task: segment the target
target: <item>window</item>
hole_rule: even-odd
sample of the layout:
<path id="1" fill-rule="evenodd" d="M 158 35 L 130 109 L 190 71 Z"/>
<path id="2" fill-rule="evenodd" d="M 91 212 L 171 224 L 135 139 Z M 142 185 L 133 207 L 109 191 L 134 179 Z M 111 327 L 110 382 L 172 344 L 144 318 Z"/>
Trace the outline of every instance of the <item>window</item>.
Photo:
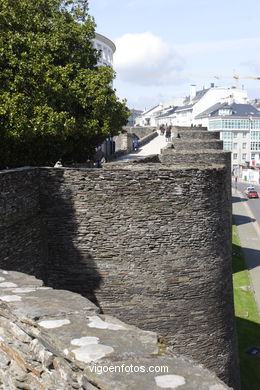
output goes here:
<path id="1" fill-rule="evenodd" d="M 254 160 L 255 160 L 255 153 L 251 153 L 251 159 Z"/>
<path id="2" fill-rule="evenodd" d="M 221 129 L 222 127 L 222 120 L 209 120 L 209 130 Z"/>
<path id="3" fill-rule="evenodd" d="M 222 132 L 222 139 L 225 140 L 232 140 L 233 133 L 230 131 L 225 131 L 227 132 Z"/>
<path id="4" fill-rule="evenodd" d="M 242 155 L 242 159 L 245 160 L 246 160 L 246 153 L 243 153 Z"/>
<path id="5" fill-rule="evenodd" d="M 260 120 L 252 120 L 252 129 L 260 129 Z"/>
<path id="6" fill-rule="evenodd" d="M 238 137 L 238 133 L 234 132 L 233 134 L 233 138 L 237 138 Z"/>
<path id="7" fill-rule="evenodd" d="M 232 149 L 232 142 L 228 141 L 224 141 L 223 144 L 223 149 L 226 150 L 227 150 L 231 151 Z"/>
<path id="8" fill-rule="evenodd" d="M 237 160 L 238 154 L 237 153 L 233 153 L 233 159 L 236 160 Z"/>
<path id="9" fill-rule="evenodd" d="M 251 142 L 251 150 L 254 151 L 260 151 L 260 141 L 253 141 L 255 142 Z"/>
<path id="10" fill-rule="evenodd" d="M 220 109 L 218 113 L 220 115 L 232 115 L 232 111 L 230 109 L 226 109 L 222 108 L 224 109 Z"/>
<path id="11" fill-rule="evenodd" d="M 237 145 L 239 144 L 235 143 L 233 145 L 233 149 L 237 149 Z"/>
<path id="12" fill-rule="evenodd" d="M 245 143 L 242 144 L 242 149 L 246 149 L 247 144 Z"/>
<path id="13" fill-rule="evenodd" d="M 252 141 L 256 140 L 260 140 L 260 131 L 252 131 L 251 134 L 251 140 L 254 140 Z"/>
<path id="14" fill-rule="evenodd" d="M 247 132 L 243 132 L 242 135 L 243 133 L 243 138 L 246 138 L 247 134 Z"/>

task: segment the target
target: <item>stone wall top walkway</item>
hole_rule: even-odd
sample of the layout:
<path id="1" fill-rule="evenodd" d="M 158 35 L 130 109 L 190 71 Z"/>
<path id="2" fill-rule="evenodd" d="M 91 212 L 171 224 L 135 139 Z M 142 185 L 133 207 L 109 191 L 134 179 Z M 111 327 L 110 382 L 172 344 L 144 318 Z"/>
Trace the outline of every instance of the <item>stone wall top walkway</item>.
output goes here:
<path id="1" fill-rule="evenodd" d="M 91 302 L 77 294 L 63 290 L 54 290 L 44 286 L 41 281 L 32 276 L 18 272 L 0 270 L 0 390 L 26 389 L 49 390 L 65 389 L 70 390 L 158 390 L 162 389 L 201 390 L 225 390 L 229 388 L 209 371 L 187 359 L 173 354 L 163 343 L 159 343 L 155 333 L 141 330 L 133 326 L 128 325 L 112 317 L 99 314 L 99 309 Z"/>

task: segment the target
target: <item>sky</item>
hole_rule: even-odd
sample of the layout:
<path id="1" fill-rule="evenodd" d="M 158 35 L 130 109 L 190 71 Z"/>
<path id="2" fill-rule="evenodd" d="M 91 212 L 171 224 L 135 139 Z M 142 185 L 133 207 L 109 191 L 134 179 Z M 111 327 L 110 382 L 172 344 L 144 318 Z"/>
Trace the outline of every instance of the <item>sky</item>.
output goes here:
<path id="1" fill-rule="evenodd" d="M 114 68 L 116 72 L 114 87 L 120 100 L 127 99 L 127 107 L 144 110 L 150 108 L 160 103 L 165 103 L 176 97 L 188 96 L 191 84 L 196 85 L 197 90 L 209 87 L 213 83 L 217 86 L 227 87 L 238 86 L 247 90 L 250 99 L 260 98 L 260 81 L 245 77 L 260 77 L 260 0 L 220 0 L 216 1 L 208 0 L 89 0 L 89 14 L 94 17 L 97 26 L 96 31 L 113 41 L 117 47 L 114 57 Z M 234 74 L 241 76 L 238 82 L 233 78 Z"/>

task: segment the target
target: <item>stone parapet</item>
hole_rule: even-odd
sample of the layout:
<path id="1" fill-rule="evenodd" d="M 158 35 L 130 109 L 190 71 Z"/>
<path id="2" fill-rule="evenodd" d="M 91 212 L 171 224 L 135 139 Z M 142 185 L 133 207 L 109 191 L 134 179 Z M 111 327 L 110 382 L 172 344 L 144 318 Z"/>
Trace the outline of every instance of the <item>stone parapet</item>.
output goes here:
<path id="1" fill-rule="evenodd" d="M 189 139 L 190 141 L 196 139 L 212 139 L 219 140 L 220 138 L 220 132 L 218 131 L 197 130 L 195 130 L 193 129 L 195 128 L 192 128 L 188 130 L 180 130 L 177 132 L 173 132 L 173 138 L 176 137 L 178 137 L 185 140 Z"/>
<path id="2" fill-rule="evenodd" d="M 181 164 L 186 164 L 192 166 L 199 163 L 204 165 L 219 164 L 224 164 L 228 167 L 230 167 L 230 173 L 231 171 L 231 163 L 230 165 L 231 157 L 231 152 L 227 151 L 210 149 L 195 151 L 197 150 L 187 152 L 184 150 L 177 151 L 171 148 L 166 148 L 161 150 L 161 153 L 159 157 L 160 161 L 165 164 L 174 164 L 172 165 Z"/>
<path id="3" fill-rule="evenodd" d="M 187 152 L 191 150 L 204 151 L 202 150 L 208 149 L 223 150 L 223 142 L 222 140 L 210 139 L 192 139 L 192 142 L 191 139 L 179 138 L 173 138 L 172 143 L 175 150 L 178 151 L 182 150 Z"/>
<path id="4" fill-rule="evenodd" d="M 141 330 L 120 321 L 113 317 L 100 314 L 98 308 L 82 296 L 71 292 L 43 287 L 42 281 L 23 273 L 0 270 L 0 389 L 6 390 L 25 389 L 50 390 L 64 389 L 69 390 L 123 390 L 146 390 L 175 389 L 181 387 L 182 390 L 226 390 L 230 389 L 212 373 L 188 359 L 173 353 L 154 333 Z"/>

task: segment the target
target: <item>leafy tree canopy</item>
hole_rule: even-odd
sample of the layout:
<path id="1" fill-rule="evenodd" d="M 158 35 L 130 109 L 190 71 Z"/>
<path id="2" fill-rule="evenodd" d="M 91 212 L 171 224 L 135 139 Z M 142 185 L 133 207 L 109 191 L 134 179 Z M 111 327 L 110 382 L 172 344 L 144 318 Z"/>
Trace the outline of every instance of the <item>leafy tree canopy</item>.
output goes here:
<path id="1" fill-rule="evenodd" d="M 84 0 L 0 0 L 0 129 L 1 133 L 0 148 L 0 168 L 27 165 L 45 165 L 52 164 L 60 158 L 82 162 L 92 155 L 95 147 L 107 137 L 118 134 L 125 123 L 129 113 L 124 102 L 119 101 L 112 86 L 114 71 L 108 67 L 97 67 L 98 53 L 93 47 L 92 40 L 95 35 L 95 24 L 92 17 L 88 14 L 88 2 Z"/>

